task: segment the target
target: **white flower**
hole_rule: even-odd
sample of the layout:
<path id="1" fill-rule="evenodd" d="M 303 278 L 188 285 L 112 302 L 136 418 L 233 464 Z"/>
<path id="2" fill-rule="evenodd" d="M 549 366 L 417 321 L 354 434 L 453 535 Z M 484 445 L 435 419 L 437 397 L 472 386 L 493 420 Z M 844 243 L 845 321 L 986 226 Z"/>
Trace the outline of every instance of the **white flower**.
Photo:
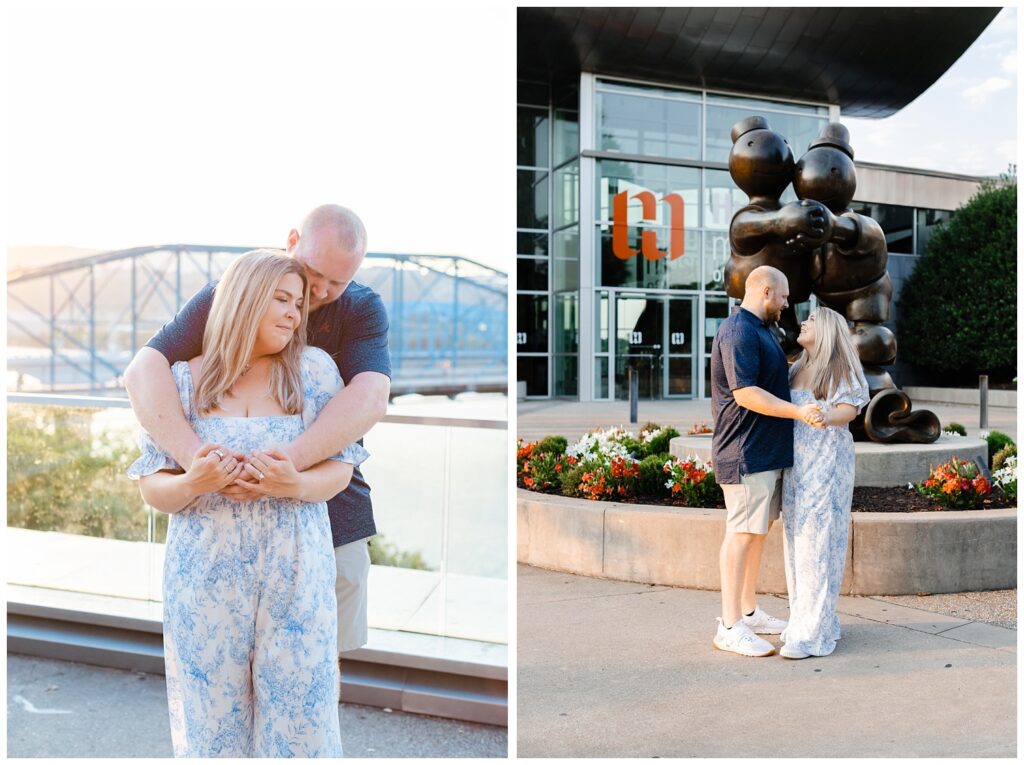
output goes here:
<path id="1" fill-rule="evenodd" d="M 984 440 L 985 438 L 986 440 L 989 435 L 989 431 L 982 431 L 979 433 L 979 437 Z"/>
<path id="2" fill-rule="evenodd" d="M 671 479 L 670 479 L 666 482 L 665 487 L 669 489 L 673 488 L 675 482 Z"/>

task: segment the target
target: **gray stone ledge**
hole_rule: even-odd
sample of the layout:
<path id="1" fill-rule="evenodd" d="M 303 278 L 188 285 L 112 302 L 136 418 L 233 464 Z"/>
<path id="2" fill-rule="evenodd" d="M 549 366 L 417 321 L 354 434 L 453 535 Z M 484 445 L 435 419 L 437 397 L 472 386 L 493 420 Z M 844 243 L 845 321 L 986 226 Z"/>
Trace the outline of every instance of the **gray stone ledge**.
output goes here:
<path id="1" fill-rule="evenodd" d="M 517 560 L 536 567 L 601 578 L 716 591 L 719 587 L 718 555 L 725 528 L 725 510 L 655 506 L 593 501 L 517 490 Z M 1016 587 L 1016 509 L 914 513 L 853 513 L 842 595 L 890 595 L 1011 589 Z M 776 523 L 769 533 L 762 561 L 759 591 L 780 594 L 786 593 L 781 526 Z"/>
<path id="2" fill-rule="evenodd" d="M 980 391 L 976 388 L 949 388 L 918 386 L 906 386 L 903 390 L 908 394 L 915 405 L 926 403 L 980 406 Z M 1017 404 L 1017 391 L 990 389 L 988 393 L 988 406 L 1016 408 Z"/>
<path id="3" fill-rule="evenodd" d="M 966 437 L 944 434 L 935 442 L 930 444 L 883 444 L 872 442 L 855 442 L 855 486 L 887 487 L 904 486 L 924 480 L 932 467 L 946 462 L 953 456 L 966 460 L 982 459 L 987 465 L 987 444 L 979 438 Z M 697 456 L 706 461 L 711 459 L 711 436 L 681 436 L 670 440 L 670 453 L 680 459 L 690 455 Z"/>

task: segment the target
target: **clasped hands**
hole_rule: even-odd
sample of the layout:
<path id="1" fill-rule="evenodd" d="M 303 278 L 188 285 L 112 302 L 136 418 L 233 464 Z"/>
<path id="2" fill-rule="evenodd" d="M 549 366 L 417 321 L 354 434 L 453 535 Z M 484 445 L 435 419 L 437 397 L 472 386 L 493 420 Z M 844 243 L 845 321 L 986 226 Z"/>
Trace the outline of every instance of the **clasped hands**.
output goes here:
<path id="1" fill-rule="evenodd" d="M 196 452 L 186 473 L 197 494 L 218 492 L 236 502 L 246 502 L 268 496 L 287 498 L 295 497 L 301 483 L 299 473 L 289 456 L 279 449 L 256 450 L 250 455 L 234 453 L 219 444 L 206 443 Z"/>
<path id="2" fill-rule="evenodd" d="M 798 407 L 799 419 L 811 426 L 821 429 L 825 429 L 828 425 L 826 416 L 818 404 L 814 403 L 809 403 Z"/>
<path id="3" fill-rule="evenodd" d="M 787 245 L 810 251 L 830 241 L 836 224 L 836 217 L 824 204 L 813 200 L 805 199 L 784 205 L 779 212 L 780 220 L 783 227 Z"/>

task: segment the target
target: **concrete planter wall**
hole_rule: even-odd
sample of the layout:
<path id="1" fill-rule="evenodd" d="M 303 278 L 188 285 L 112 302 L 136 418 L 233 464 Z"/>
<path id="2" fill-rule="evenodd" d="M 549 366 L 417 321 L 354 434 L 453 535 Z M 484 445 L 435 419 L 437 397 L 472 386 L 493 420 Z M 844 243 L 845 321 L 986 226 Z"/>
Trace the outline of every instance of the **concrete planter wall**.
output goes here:
<path id="1" fill-rule="evenodd" d="M 710 590 L 719 589 L 718 553 L 725 531 L 725 511 L 598 502 L 519 490 L 517 504 L 517 561 L 538 567 L 609 579 Z M 842 593 L 852 595 L 884 595 L 973 591 L 1016 588 L 1016 509 L 922 513 L 853 513 Z M 768 536 L 759 581 L 762 592 L 786 593 L 781 524 L 775 524 Z"/>

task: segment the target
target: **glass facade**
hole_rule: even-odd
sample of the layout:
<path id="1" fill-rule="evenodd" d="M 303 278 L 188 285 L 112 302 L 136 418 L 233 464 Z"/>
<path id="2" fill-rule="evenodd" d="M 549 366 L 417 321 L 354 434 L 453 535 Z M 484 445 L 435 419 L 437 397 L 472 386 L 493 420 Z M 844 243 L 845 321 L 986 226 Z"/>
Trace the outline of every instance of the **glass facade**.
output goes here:
<path id="1" fill-rule="evenodd" d="M 574 398 L 579 395 L 579 298 L 580 178 L 578 97 L 575 90 L 559 93 L 541 84 L 521 83 L 518 89 L 517 134 L 517 380 L 525 383 L 528 397 L 566 396 Z"/>
<path id="2" fill-rule="evenodd" d="M 565 396 L 587 401 L 627 398 L 630 373 L 636 375 L 641 398 L 709 397 L 709 357 L 714 333 L 729 313 L 730 301 L 725 292 L 724 271 L 730 255 L 728 232 L 732 217 L 749 199 L 733 182 L 727 168 L 732 125 L 751 114 L 762 114 L 790 143 L 797 159 L 831 117 L 827 107 L 622 81 L 583 74 L 579 93 L 568 93 L 566 103 L 539 86 L 521 83 L 519 111 L 519 333 L 519 379 L 526 382 L 528 397 Z M 880 222 L 893 255 L 919 253 L 936 225 L 949 218 L 949 212 L 854 201 L 853 209 Z M 812 301 L 795 307 L 801 319 L 810 312 Z M 782 196 L 783 203 L 797 199 L 790 185 Z"/>

